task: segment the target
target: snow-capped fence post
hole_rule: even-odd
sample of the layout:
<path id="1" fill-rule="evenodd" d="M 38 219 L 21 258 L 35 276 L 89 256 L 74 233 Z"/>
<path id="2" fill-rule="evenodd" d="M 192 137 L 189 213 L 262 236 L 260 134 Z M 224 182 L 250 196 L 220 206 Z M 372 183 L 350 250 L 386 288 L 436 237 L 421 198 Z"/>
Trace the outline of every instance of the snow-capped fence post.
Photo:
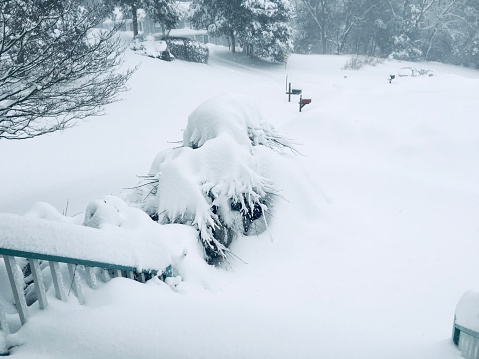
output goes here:
<path id="1" fill-rule="evenodd" d="M 52 276 L 52 279 L 54 286 L 57 298 L 63 301 L 66 301 L 66 296 L 63 281 L 62 275 L 60 271 L 59 264 L 58 262 L 49 261 L 49 264 Z"/>
<path id="2" fill-rule="evenodd" d="M 25 298 L 24 291 L 24 284 L 23 275 L 17 266 L 16 262 L 15 257 L 6 255 L 4 255 L 4 260 L 15 301 L 16 305 L 19 315 L 22 326 L 26 321 L 28 317 L 28 309 Z"/>
<path id="3" fill-rule="evenodd" d="M 112 275 L 114 278 L 121 277 L 122 277 L 122 273 L 121 270 L 115 269 L 112 270 Z"/>
<path id="4" fill-rule="evenodd" d="M 38 259 L 32 259 L 28 259 L 33 277 L 34 280 L 35 290 L 39 303 L 40 309 L 45 309 L 48 305 L 48 301 L 47 301 L 45 288 L 41 271 Z"/>
<path id="5" fill-rule="evenodd" d="M 107 269 L 101 268 L 100 273 L 100 279 L 105 283 L 109 281 L 110 280 L 110 276 Z"/>
<path id="6" fill-rule="evenodd" d="M 4 311 L 2 302 L 0 300 L 0 356 L 8 356 L 9 352 L 7 342 L 7 337 L 10 333 L 9 325 L 8 324 L 5 311 Z"/>
<path id="7" fill-rule="evenodd" d="M 94 268 L 89 266 L 86 266 L 85 268 L 86 280 L 90 288 L 95 289 L 97 288 L 97 279 L 94 270 Z"/>

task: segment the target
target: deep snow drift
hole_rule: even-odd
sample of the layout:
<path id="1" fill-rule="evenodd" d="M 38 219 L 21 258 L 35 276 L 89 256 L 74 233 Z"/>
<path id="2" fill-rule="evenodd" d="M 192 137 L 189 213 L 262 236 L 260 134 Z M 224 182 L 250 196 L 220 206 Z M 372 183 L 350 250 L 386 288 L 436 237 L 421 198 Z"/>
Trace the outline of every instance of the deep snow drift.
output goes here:
<path id="1" fill-rule="evenodd" d="M 129 53 L 128 62 L 143 64 L 132 79 L 124 100 L 109 107 L 108 116 L 83 123 L 69 131 L 27 141 L 0 142 L 0 161 L 3 175 L 0 180 L 0 212 L 24 213 L 36 201 L 50 202 L 61 212 L 69 199 L 68 214 L 84 212 L 89 202 L 108 194 L 124 196 L 139 182 L 135 176 L 147 173 L 156 154 L 173 146 L 167 141 L 182 143 L 188 116 L 200 103 L 224 93 L 237 93 L 254 98 L 262 110 L 264 118 L 284 134 L 302 145 L 297 147 L 302 156 L 261 151 L 263 176 L 273 179 L 282 197 L 275 204 L 268 230 L 258 236 L 239 236 L 231 247 L 238 259 L 227 272 L 204 265 L 195 242 L 171 239 L 183 281 L 175 290 L 156 280 L 144 285 L 124 279 L 115 279 L 95 291 L 86 290 L 87 305 L 79 306 L 73 297 L 66 304 L 52 299 L 46 311 L 31 308 L 33 315 L 24 327 L 9 339 L 18 346 L 12 350 L 13 358 L 319 358 L 384 358 L 455 359 L 459 353 L 449 341 L 456 304 L 467 289 L 477 290 L 479 214 L 479 127 L 477 120 L 479 72 L 445 65 L 390 62 L 356 71 L 341 71 L 348 57 L 292 55 L 286 68 L 233 55 L 219 47 L 213 47 L 209 65 L 175 62 L 167 63 Z M 298 113 L 297 96 L 288 104 L 285 92 L 285 76 L 313 102 Z M 432 70 L 435 76 L 399 77 L 390 84 L 386 80 L 406 66 Z M 6 287 L 4 268 L 0 263 L 0 282 L 2 294 Z M 8 315 L 15 329 L 18 318 Z"/>

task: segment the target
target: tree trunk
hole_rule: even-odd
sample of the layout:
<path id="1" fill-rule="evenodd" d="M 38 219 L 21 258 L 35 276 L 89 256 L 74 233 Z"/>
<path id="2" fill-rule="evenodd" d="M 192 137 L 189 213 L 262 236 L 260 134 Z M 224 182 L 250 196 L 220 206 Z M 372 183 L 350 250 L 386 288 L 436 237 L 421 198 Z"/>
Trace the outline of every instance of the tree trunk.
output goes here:
<path id="1" fill-rule="evenodd" d="M 236 48 L 236 43 L 235 36 L 233 31 L 231 31 L 230 36 L 231 36 L 232 46 L 232 53 L 236 53 L 235 46 Z"/>
<path id="2" fill-rule="evenodd" d="M 135 4 L 133 4 L 131 5 L 132 15 L 132 19 L 133 33 L 135 39 L 138 35 L 138 23 L 137 12 L 137 8 Z"/>

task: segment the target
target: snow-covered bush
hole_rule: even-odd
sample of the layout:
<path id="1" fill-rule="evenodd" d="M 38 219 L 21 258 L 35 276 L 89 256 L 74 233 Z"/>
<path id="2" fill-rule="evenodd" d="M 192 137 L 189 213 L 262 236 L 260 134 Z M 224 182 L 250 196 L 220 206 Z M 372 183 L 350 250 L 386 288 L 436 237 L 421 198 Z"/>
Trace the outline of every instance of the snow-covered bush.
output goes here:
<path id="1" fill-rule="evenodd" d="M 156 41 L 151 38 L 146 38 L 136 37 L 130 45 L 130 49 L 131 49 L 139 54 L 146 56 L 163 60 L 170 61 L 174 60 L 174 57 L 167 48 L 167 45 L 165 41 Z"/>
<path id="2" fill-rule="evenodd" d="M 430 77 L 434 76 L 434 72 L 432 70 L 426 69 L 420 69 L 409 67 L 405 67 L 400 69 L 398 75 L 401 77 L 406 77 L 408 76 L 413 77 L 426 76 Z"/>
<path id="3" fill-rule="evenodd" d="M 263 175 L 260 160 L 255 156 L 256 148 L 261 146 L 280 152 L 287 148 L 295 152 L 293 145 L 289 140 L 278 134 L 272 126 L 264 122 L 259 110 L 251 99 L 240 97 L 225 95 L 206 101 L 190 114 L 183 136 L 183 147 L 165 150 L 157 155 L 148 174 L 128 197 L 129 202 L 141 208 L 153 218 L 161 223 L 179 223 L 191 225 L 197 229 L 204 248 L 206 259 L 211 263 L 225 257 L 228 252 L 228 246 L 236 235 L 241 234 L 259 233 L 267 227 L 265 215 L 271 208 L 273 198 L 278 192 L 272 180 Z"/>
<path id="4" fill-rule="evenodd" d="M 178 37 L 166 37 L 162 39 L 167 43 L 168 49 L 174 57 L 183 60 L 193 62 L 204 63 L 208 63 L 209 54 L 209 50 L 207 46 L 197 41 L 186 38 Z"/>
<path id="5" fill-rule="evenodd" d="M 384 62 L 386 58 L 374 57 L 376 56 L 357 55 L 353 55 L 345 64 L 342 68 L 344 70 L 358 70 L 367 65 L 375 66 Z"/>

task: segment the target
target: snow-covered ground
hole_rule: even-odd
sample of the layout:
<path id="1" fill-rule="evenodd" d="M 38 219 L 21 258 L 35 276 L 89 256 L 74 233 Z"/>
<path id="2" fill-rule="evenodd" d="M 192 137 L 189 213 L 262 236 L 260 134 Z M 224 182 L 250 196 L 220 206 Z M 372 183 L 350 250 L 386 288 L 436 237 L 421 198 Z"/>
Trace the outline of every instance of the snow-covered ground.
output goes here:
<path id="1" fill-rule="evenodd" d="M 268 64 L 229 53 L 223 47 L 213 47 L 209 65 L 176 61 L 169 63 L 128 53 L 128 64 L 143 63 L 129 83 L 131 90 L 123 95 L 125 100 L 109 106 L 107 116 L 96 118 L 67 131 L 25 141 L 0 141 L 0 212 L 24 213 L 37 201 L 47 202 L 70 215 L 83 216 L 89 202 L 110 194 L 122 196 L 138 183 L 138 175 L 146 174 L 156 154 L 181 142 L 189 114 L 201 103 L 216 95 L 235 93 L 249 96 L 258 102 L 266 120 L 297 143 L 302 156 L 276 156 L 265 168 L 285 198 L 276 202 L 268 234 L 239 238 L 231 249 L 241 260 L 232 261 L 232 270 L 227 271 L 188 261 L 182 269 L 184 282 L 174 291 L 160 281 L 151 281 L 145 285 L 117 277 L 94 292 L 86 288 L 87 305 L 80 306 L 73 297 L 66 303 L 55 300 L 50 290 L 50 306 L 45 310 L 30 309 L 34 314 L 23 328 L 11 337 L 13 358 L 364 358 L 458 359 L 459 352 L 450 342 L 455 305 L 466 290 L 479 288 L 479 121 L 479 71 L 432 63 L 411 64 L 394 61 L 356 71 L 341 70 L 348 57 L 291 55 L 287 66 Z M 286 77 L 313 102 L 299 113 L 296 95 L 289 104 L 285 91 Z M 389 84 L 387 78 L 408 66 L 434 71 L 434 77 L 398 77 Z"/>

